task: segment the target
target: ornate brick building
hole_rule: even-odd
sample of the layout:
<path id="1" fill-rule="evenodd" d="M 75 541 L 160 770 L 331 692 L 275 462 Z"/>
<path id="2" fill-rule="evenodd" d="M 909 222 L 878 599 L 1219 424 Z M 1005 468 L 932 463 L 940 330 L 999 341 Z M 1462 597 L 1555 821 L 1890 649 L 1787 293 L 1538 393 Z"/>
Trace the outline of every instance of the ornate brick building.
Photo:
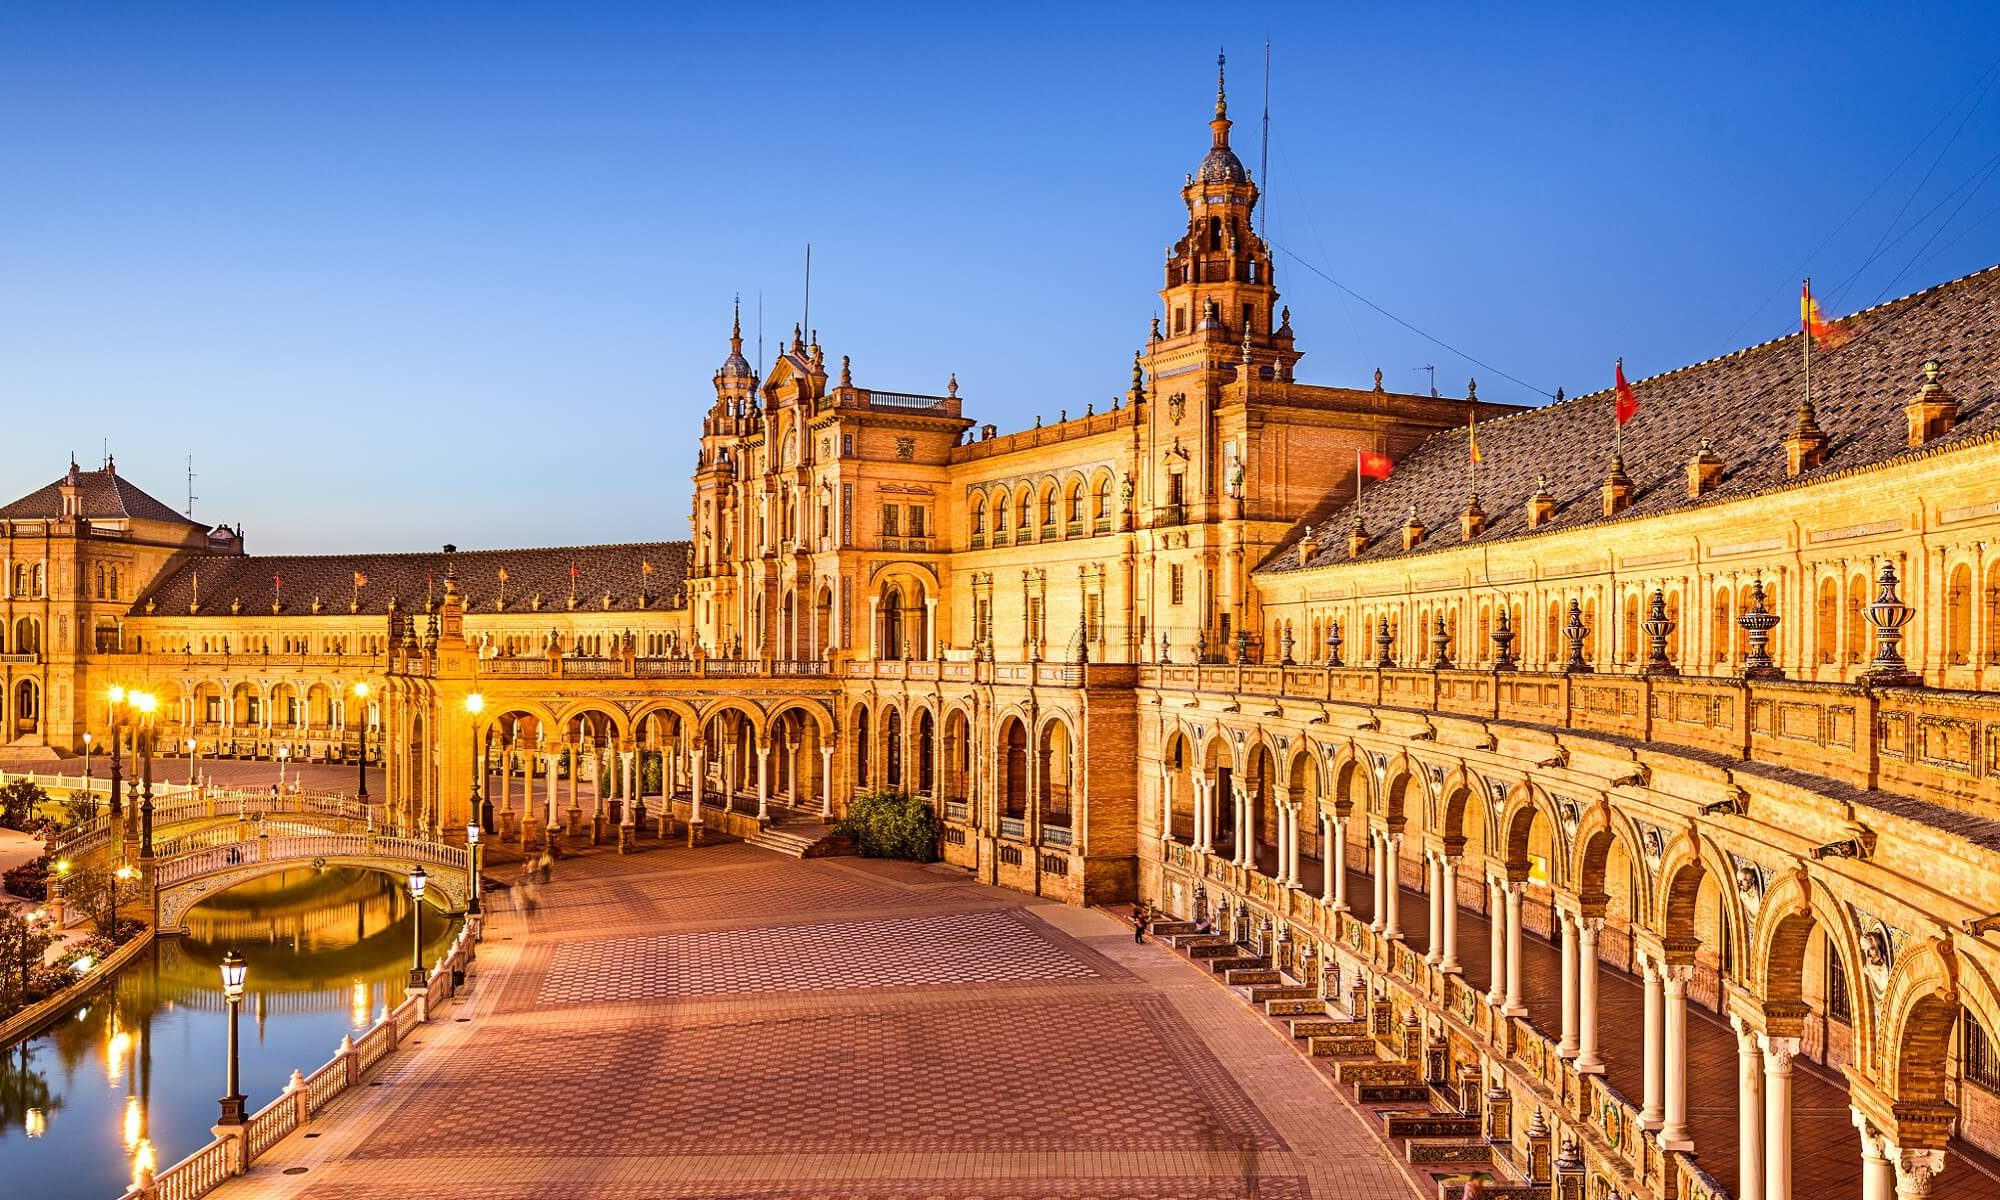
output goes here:
<path id="1" fill-rule="evenodd" d="M 71 754 L 107 727 L 106 688 L 144 683 L 164 697 L 164 737 L 199 754 L 351 760 L 363 747 L 384 762 L 392 823 L 448 832 L 482 801 L 508 835 L 534 840 L 580 774 L 643 784 L 650 755 L 681 813 L 748 833 L 785 810 L 838 811 L 858 789 L 925 793 L 945 818 L 944 856 L 995 883 L 1081 903 L 1146 899 L 1176 917 L 1208 919 L 1391 1046 L 1437 1106 L 1463 1108 L 1504 1176 L 1554 1176 L 1563 1196 L 1996 1195 L 1985 1150 L 2000 1150 L 2000 960 L 1988 931 L 2000 914 L 2000 558 L 1997 268 L 1854 315 L 1806 381 L 1796 336 L 1637 382 L 1638 412 L 1614 445 L 1610 393 L 1532 409 L 1298 381 L 1299 350 L 1219 90 L 1207 153 L 1181 190 L 1186 222 L 1164 265 L 1162 318 L 1137 350 L 1126 395 L 1005 436 L 967 416 L 955 379 L 936 394 L 866 387 L 802 328 L 761 375 L 734 331 L 701 432 L 687 543 L 419 555 L 252 556 L 235 530 L 195 526 L 106 469 L 78 472 L 3 509 L 6 739 Z M 1700 1069 L 1704 1059 L 1702 1008 L 1733 1023 L 1733 1078 Z M 1354 504 L 1357 451 L 1393 458 L 1394 475 Z M 1629 988 L 1633 1019 L 1609 1028 L 1600 997 Z M 1476 415 L 1482 458 L 1474 488 L 1466 423 Z M 1818 1148 L 1795 1189 L 1793 1141 Z"/>

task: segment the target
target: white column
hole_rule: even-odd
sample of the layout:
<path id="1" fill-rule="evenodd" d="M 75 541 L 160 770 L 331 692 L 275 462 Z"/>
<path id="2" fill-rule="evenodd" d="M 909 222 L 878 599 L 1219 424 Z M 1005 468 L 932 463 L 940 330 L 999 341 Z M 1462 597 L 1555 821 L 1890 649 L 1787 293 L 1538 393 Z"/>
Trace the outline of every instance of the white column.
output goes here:
<path id="1" fill-rule="evenodd" d="M 1490 985 L 1486 998 L 1488 1005 L 1501 1007 L 1507 995 L 1507 942 L 1506 899 L 1507 889 L 1504 880 L 1497 876 L 1488 878 L 1489 967 Z"/>
<path id="2" fill-rule="evenodd" d="M 1347 897 L 1347 884 L 1345 862 L 1345 820 L 1335 817 L 1329 820 L 1331 833 L 1327 858 L 1331 875 L 1331 892 L 1332 906 L 1335 911 L 1347 911 L 1350 907 Z"/>
<path id="3" fill-rule="evenodd" d="M 1400 924 L 1400 890 L 1398 878 L 1399 850 L 1402 837 L 1400 833 L 1391 832 L 1384 835 L 1383 844 L 1385 858 L 1383 873 L 1386 911 L 1383 935 L 1386 939 L 1400 940 L 1403 936 Z"/>
<path id="4" fill-rule="evenodd" d="M 1505 888 L 1506 897 L 1507 987 L 1502 1013 L 1507 1016 L 1523 1016 L 1528 1012 L 1523 998 L 1522 975 L 1522 909 L 1525 885 L 1508 880 Z"/>
<path id="5" fill-rule="evenodd" d="M 1944 1153 L 1941 1149 L 1904 1149 L 1885 1142 L 1885 1151 L 1894 1169 L 1897 1200 L 1927 1200 L 1932 1194 L 1932 1186 L 1935 1176 L 1943 1171 Z"/>
<path id="6" fill-rule="evenodd" d="M 1288 852 L 1287 883 L 1290 888 L 1298 888 L 1302 882 L 1300 877 L 1302 840 L 1300 833 L 1301 826 L 1300 822 L 1301 810 L 1300 806 L 1292 805 L 1289 810 L 1287 821 L 1288 841 Z"/>
<path id="7" fill-rule="evenodd" d="M 1255 849 L 1253 840 L 1255 832 L 1255 816 L 1250 807 L 1250 798 L 1246 790 L 1239 784 L 1234 784 L 1236 820 L 1237 864 L 1251 868 L 1255 863 Z"/>
<path id="8" fill-rule="evenodd" d="M 1446 974 L 1459 974 L 1463 970 L 1458 955 L 1458 917 L 1457 913 L 1458 857 L 1440 854 L 1440 872 L 1442 880 L 1442 932 L 1443 948 L 1440 966 Z"/>
<path id="9" fill-rule="evenodd" d="M 1661 965 L 1642 955 L 1640 959 L 1644 982 L 1643 1055 L 1644 1075 L 1642 1107 L 1640 1115 L 1641 1129 L 1658 1130 L 1662 1123 L 1662 1098 L 1664 1055 L 1664 1000 L 1662 986 L 1663 976 Z"/>
<path id="10" fill-rule="evenodd" d="M 1425 850 L 1424 860 L 1427 918 L 1427 949 L 1424 957 L 1426 962 L 1435 965 L 1442 961 L 1443 922 L 1442 899 L 1442 855 Z"/>
<path id="11" fill-rule="evenodd" d="M 1895 1168 L 1885 1152 L 1885 1141 L 1859 1111 L 1853 1111 L 1852 1115 L 1860 1135 L 1863 1162 L 1861 1200 L 1894 1200 L 1896 1179 Z"/>
<path id="12" fill-rule="evenodd" d="M 879 639 L 880 625 L 878 613 L 880 600 L 880 596 L 872 595 L 868 598 L 869 610 L 868 622 L 869 634 L 869 658 L 874 659 L 880 657 L 879 648 Z"/>
<path id="13" fill-rule="evenodd" d="M 1578 1051 L 1577 1019 L 1578 1015 L 1578 952 L 1575 915 L 1559 907 L 1555 912 L 1561 931 L 1561 1029 L 1558 1054 L 1564 1059 L 1574 1059 Z"/>
<path id="14" fill-rule="evenodd" d="M 1583 1074 L 1603 1074 L 1605 1069 L 1599 1050 L 1599 973 L 1598 938 L 1604 923 L 1603 918 L 1578 916 L 1575 921 L 1578 929 L 1578 1051 L 1575 1066 Z"/>
<path id="15" fill-rule="evenodd" d="M 697 829 L 703 825 L 702 810 L 705 770 L 704 763 L 705 749 L 698 745 L 692 748 L 690 756 L 690 827 Z"/>
<path id="16" fill-rule="evenodd" d="M 638 768 L 640 753 L 636 751 L 626 751 L 621 754 L 623 761 L 624 781 L 623 800 L 620 812 L 620 825 L 625 826 L 636 826 L 637 794 L 644 775 Z"/>
<path id="17" fill-rule="evenodd" d="M 758 799 L 757 818 L 760 822 L 769 820 L 768 805 L 769 801 L 768 766 L 769 746 L 760 743 L 757 749 L 757 793 Z"/>
<path id="18" fill-rule="evenodd" d="M 1172 810 L 1173 774 L 1171 769 L 1163 768 L 1160 775 L 1160 840 L 1164 843 L 1173 841 Z"/>
<path id="19" fill-rule="evenodd" d="M 1385 928 L 1386 899 L 1383 887 L 1383 848 L 1384 834 L 1370 828 L 1368 835 L 1370 851 L 1371 915 L 1370 928 L 1379 933 Z"/>
<path id="20" fill-rule="evenodd" d="M 1739 1016 L 1732 1016 L 1729 1021 L 1736 1034 L 1738 1053 L 1738 1176 L 1734 1195 L 1752 1200 L 1761 1200 L 1765 1190 L 1764 1173 L 1764 1067 L 1756 1030 Z"/>
<path id="21" fill-rule="evenodd" d="M 1792 1061 L 1799 1049 L 1799 1038 L 1758 1036 L 1758 1046 L 1763 1052 L 1763 1179 L 1765 1200 L 1791 1200 L 1792 1134 Z M 1748 1194 L 1747 1189 L 1739 1188 L 1739 1194 Z"/>
<path id="22" fill-rule="evenodd" d="M 935 596 L 926 596 L 924 601 L 925 609 L 924 632 L 925 639 L 919 652 L 909 656 L 917 659 L 929 659 L 933 657 L 937 641 L 936 632 L 936 615 L 937 600 Z"/>
<path id="23" fill-rule="evenodd" d="M 1663 1148 L 1685 1150 L 1694 1148 L 1688 1128 L 1686 990 L 1693 973 L 1692 965 L 1670 964 L 1664 966 L 1665 1097 L 1663 1123 L 1660 1136 Z"/>
<path id="24" fill-rule="evenodd" d="M 834 747 L 824 745 L 821 749 L 822 763 L 821 794 L 821 817 L 830 819 L 833 814 L 831 800 Z"/>

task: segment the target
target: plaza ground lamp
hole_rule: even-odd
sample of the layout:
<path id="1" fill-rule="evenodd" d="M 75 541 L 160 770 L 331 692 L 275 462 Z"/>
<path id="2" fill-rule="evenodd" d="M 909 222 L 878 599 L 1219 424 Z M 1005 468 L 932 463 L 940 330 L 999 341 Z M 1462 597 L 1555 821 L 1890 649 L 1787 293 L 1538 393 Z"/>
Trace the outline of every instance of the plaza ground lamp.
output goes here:
<path id="1" fill-rule="evenodd" d="M 483 695 L 475 692 L 467 695 L 464 705 L 470 719 L 471 731 L 471 778 L 470 815 L 484 829 L 491 830 L 493 822 L 493 812 L 490 800 L 483 800 L 481 783 L 484 772 L 484 762 L 481 752 L 482 744 L 478 718 L 484 707 Z"/>
<path id="2" fill-rule="evenodd" d="M 479 853 L 482 830 L 478 821 L 469 821 L 466 827 L 469 898 L 467 908 L 468 915 L 476 917 L 481 913 L 480 902 Z"/>
<path id="3" fill-rule="evenodd" d="M 185 747 L 187 754 L 187 766 L 188 770 L 187 783 L 188 789 L 192 791 L 195 781 L 195 772 L 198 743 L 194 737 L 186 738 Z"/>
<path id="4" fill-rule="evenodd" d="M 87 731 L 81 736 L 85 746 L 84 760 L 85 759 L 83 771 L 86 783 L 86 789 L 88 789 L 91 775 L 91 756 L 93 741 L 93 735 Z"/>
<path id="5" fill-rule="evenodd" d="M 359 681 L 353 685 L 353 693 L 360 702 L 359 749 L 357 760 L 357 799 L 365 803 L 368 798 L 365 773 L 368 723 L 367 700 L 370 690 L 367 681 Z"/>
<path id="6" fill-rule="evenodd" d="M 279 791 L 282 793 L 284 789 L 286 768 L 289 758 L 289 746 L 278 748 L 277 756 L 279 765 L 278 778 Z"/>
<path id="7" fill-rule="evenodd" d="M 128 693 L 128 701 L 138 714 L 139 725 L 135 731 L 142 764 L 142 788 L 140 808 L 142 821 L 141 860 L 150 860 L 153 856 L 153 819 L 154 811 L 152 781 L 153 718 L 157 707 L 157 699 L 153 694 L 145 692 Z"/>
<path id="8" fill-rule="evenodd" d="M 221 1113 L 218 1124 L 225 1126 L 239 1126 L 245 1123 L 246 1097 L 241 1093 L 239 1078 L 239 1043 L 238 1030 L 240 1010 L 245 991 L 247 961 L 237 950 L 232 949 L 225 954 L 220 965 L 222 988 L 228 1011 L 226 1081 L 226 1093 L 220 1100 Z"/>
<path id="9" fill-rule="evenodd" d="M 427 976 L 423 965 L 422 918 L 423 899 L 428 881 L 427 871 L 419 864 L 409 877 L 408 886 L 413 902 L 413 956 L 408 987 L 420 989 L 427 986 Z"/>

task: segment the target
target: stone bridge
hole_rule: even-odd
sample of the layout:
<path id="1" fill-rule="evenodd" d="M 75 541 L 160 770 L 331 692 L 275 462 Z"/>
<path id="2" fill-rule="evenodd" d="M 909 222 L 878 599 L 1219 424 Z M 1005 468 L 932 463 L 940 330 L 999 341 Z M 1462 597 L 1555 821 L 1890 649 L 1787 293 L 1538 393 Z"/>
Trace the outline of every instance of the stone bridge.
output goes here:
<path id="1" fill-rule="evenodd" d="M 308 865 L 316 868 L 342 866 L 370 869 L 407 877 L 421 864 L 429 879 L 428 891 L 448 913 L 464 912 L 470 894 L 467 849 L 424 840 L 368 834 L 306 833 L 261 837 L 199 849 L 155 862 L 152 872 L 157 928 L 161 934 L 182 933 L 187 910 L 203 899 L 251 879 Z"/>

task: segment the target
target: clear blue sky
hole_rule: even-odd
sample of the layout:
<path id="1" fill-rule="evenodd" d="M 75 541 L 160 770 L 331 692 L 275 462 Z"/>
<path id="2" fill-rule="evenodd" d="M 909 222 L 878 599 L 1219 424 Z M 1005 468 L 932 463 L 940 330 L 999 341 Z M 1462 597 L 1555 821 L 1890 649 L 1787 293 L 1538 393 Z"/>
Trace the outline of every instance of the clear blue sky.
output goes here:
<path id="1" fill-rule="evenodd" d="M 1229 46 L 1239 147 L 1254 171 L 1262 41 L 1273 39 L 1272 239 L 1411 324 L 1541 389 L 1595 390 L 1618 355 L 1644 376 L 1789 331 L 1802 270 L 1840 313 L 1994 263 L 2000 191 L 1982 172 L 2000 150 L 2000 97 L 1976 91 L 2000 47 L 2000 7 L 1983 3 L 1660 6 L 933 6 L 850 12 L 828 5 L 9 4 L 0 8 L 0 470 L 11 495 L 56 478 L 72 449 L 90 466 L 107 436 L 123 473 L 178 506 L 184 453 L 196 455 L 198 518 L 242 523 L 256 552 L 467 547 L 682 536 L 697 421 L 724 350 L 732 294 L 763 298 L 770 347 L 798 316 L 802 244 L 814 242 L 813 323 L 865 386 L 936 392 L 956 370 L 972 415 L 1010 429 L 1120 392 L 1184 215 L 1176 189 L 1205 152 L 1216 43 Z M 1379 364 L 1393 387 L 1421 388 L 1425 362 L 1454 393 L 1476 374 L 1487 399 L 1530 401 L 1534 394 L 1374 313 L 1281 254 L 1279 274 L 1313 381 L 1360 385 Z"/>

